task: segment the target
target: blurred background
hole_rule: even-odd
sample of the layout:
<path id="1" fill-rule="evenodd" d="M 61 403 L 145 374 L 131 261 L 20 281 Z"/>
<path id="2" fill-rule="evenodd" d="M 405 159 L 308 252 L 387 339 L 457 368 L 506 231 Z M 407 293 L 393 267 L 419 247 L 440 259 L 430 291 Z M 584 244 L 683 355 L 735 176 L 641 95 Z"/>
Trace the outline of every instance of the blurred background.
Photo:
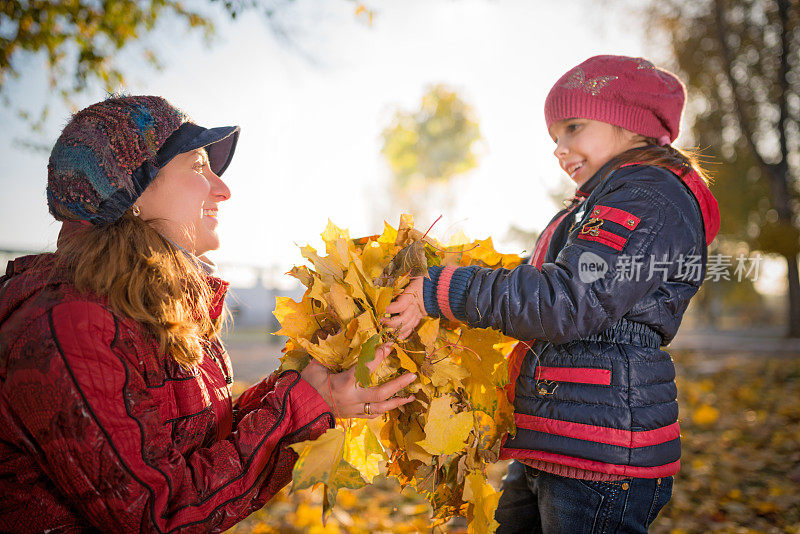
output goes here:
<path id="1" fill-rule="evenodd" d="M 722 229 L 710 252 L 709 275 L 670 348 L 678 368 L 685 452 L 673 500 L 652 529 L 657 532 L 800 532 L 800 90 L 800 3 L 796 0 L 366 0 L 108 0 L 0 1 L 0 260 L 53 249 L 60 225 L 47 214 L 45 192 L 48 153 L 71 113 L 114 92 L 161 94 L 204 126 L 240 124 L 242 133 L 235 157 L 225 176 L 233 197 L 219 209 L 221 248 L 210 255 L 233 286 L 230 302 L 236 321 L 226 340 L 241 388 L 275 369 L 282 344 L 271 314 L 276 294 L 299 296 L 301 289 L 282 273 L 303 262 L 297 246 L 321 246 L 319 235 L 329 219 L 355 237 L 380 233 L 384 220 L 395 226 L 401 213 L 412 213 L 419 228 L 426 228 L 442 215 L 430 233 L 444 242 L 462 231 L 471 238 L 492 237 L 500 252 L 528 255 L 539 232 L 574 189 L 557 164 L 543 118 L 543 99 L 562 72 L 595 54 L 639 55 L 680 75 L 690 97 L 677 146 L 698 148 L 715 180 L 712 190 L 720 202 Z M 325 528 L 319 522 L 318 494 L 286 494 L 236 529 L 243 532 L 413 532 L 425 528 L 426 505 L 386 481 L 348 497 Z M 464 527 L 456 522 L 445 529 L 455 532 Z"/>

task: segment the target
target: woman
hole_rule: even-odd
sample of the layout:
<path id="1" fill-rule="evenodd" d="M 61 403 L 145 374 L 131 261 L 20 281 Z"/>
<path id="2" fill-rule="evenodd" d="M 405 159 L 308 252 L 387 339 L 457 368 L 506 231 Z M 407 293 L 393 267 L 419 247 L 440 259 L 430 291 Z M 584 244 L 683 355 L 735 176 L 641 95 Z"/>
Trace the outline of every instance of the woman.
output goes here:
<path id="1" fill-rule="evenodd" d="M 0 531 L 103 530 L 118 532 L 223 531 L 256 510 L 289 481 L 296 455 L 288 444 L 316 438 L 334 425 L 334 417 L 376 416 L 414 399 L 391 397 L 414 379 L 407 375 L 377 388 L 356 389 L 352 370 L 334 375 L 313 360 L 303 372 L 288 371 L 268 377 L 231 401 L 231 364 L 219 338 L 227 283 L 213 276 L 203 254 L 220 246 L 215 230 L 218 205 L 231 195 L 221 176 L 231 160 L 239 133 L 238 127 L 203 129 L 159 96 L 110 97 L 77 113 L 64 129 L 52 151 L 48 169 L 47 197 L 51 214 L 63 223 L 56 252 L 12 260 L 0 284 L 0 486 L 4 504 L 0 510 Z M 388 354 L 388 347 L 381 347 L 372 367 Z"/>

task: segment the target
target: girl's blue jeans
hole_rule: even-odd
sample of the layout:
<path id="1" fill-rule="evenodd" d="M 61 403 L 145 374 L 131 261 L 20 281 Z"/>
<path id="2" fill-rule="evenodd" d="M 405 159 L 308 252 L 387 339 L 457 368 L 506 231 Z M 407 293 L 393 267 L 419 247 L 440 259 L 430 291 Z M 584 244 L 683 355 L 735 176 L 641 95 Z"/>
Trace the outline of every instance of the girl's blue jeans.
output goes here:
<path id="1" fill-rule="evenodd" d="M 503 492 L 494 518 L 500 523 L 497 534 L 523 533 L 564 534 L 645 533 L 660 511 L 671 498 L 674 477 L 655 479 L 635 478 L 612 482 L 597 482 L 568 478 L 539 471 L 513 460 L 503 481 Z"/>

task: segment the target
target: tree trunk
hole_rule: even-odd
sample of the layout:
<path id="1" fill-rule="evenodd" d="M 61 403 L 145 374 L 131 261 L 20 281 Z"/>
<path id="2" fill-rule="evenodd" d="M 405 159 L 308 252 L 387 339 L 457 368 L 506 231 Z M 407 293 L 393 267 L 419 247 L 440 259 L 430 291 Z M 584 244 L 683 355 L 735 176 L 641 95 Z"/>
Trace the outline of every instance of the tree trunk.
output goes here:
<path id="1" fill-rule="evenodd" d="M 787 336 L 791 338 L 800 338 L 800 278 L 798 268 L 798 256 L 790 257 L 786 257 L 788 269 L 788 313 L 789 325 Z"/>

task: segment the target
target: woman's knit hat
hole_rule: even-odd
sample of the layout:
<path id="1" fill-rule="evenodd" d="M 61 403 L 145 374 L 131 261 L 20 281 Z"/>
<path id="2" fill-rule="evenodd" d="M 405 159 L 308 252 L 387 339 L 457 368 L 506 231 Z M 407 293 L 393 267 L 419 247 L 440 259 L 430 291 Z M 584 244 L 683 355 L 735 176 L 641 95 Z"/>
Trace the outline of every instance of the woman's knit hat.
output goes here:
<path id="1" fill-rule="evenodd" d="M 159 170 L 175 156 L 181 153 L 207 146 L 212 170 L 219 175 L 225 170 L 233 154 L 240 129 L 234 126 L 208 129 L 192 124 L 186 115 L 159 96 L 122 96 L 112 97 L 92 105 L 76 113 L 61 133 L 52 150 L 48 166 L 47 196 L 50 213 L 59 221 L 87 221 L 96 225 L 113 223 L 133 204 L 155 177 Z"/>
<path id="2" fill-rule="evenodd" d="M 622 56 L 603 55 L 590 58 L 567 72 L 553 86 L 545 100 L 545 118 L 548 129 L 556 121 L 573 118 L 592 119 L 618 126 L 647 137 L 656 138 L 661 145 L 669 144 L 677 138 L 687 93 L 682 83 L 674 74 L 656 67 L 646 59 Z"/>

